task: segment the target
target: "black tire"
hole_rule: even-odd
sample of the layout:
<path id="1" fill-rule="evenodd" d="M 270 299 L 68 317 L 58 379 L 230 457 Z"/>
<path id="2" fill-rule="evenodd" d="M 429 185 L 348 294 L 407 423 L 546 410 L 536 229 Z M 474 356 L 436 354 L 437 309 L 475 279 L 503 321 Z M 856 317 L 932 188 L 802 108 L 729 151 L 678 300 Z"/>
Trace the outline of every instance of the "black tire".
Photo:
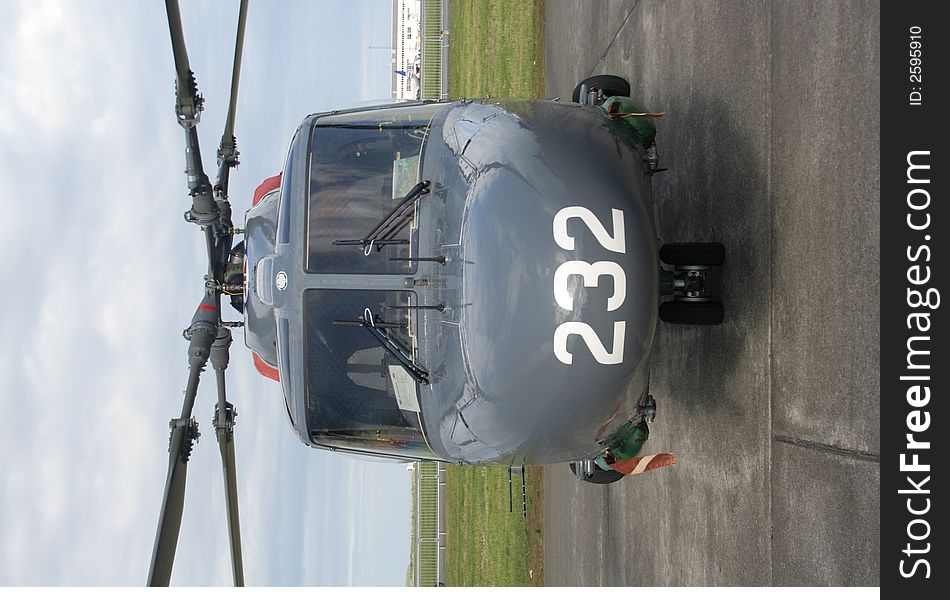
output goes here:
<path id="1" fill-rule="evenodd" d="M 667 323 L 701 325 L 714 325 L 721 324 L 724 318 L 724 312 L 723 305 L 717 301 L 700 301 L 676 300 L 662 303 L 659 308 L 659 318 Z"/>
<path id="2" fill-rule="evenodd" d="M 596 87 L 602 90 L 606 96 L 620 96 L 629 97 L 631 89 L 628 81 L 621 77 L 613 75 L 596 75 L 587 78 L 577 84 L 572 94 L 572 102 L 579 103 L 580 89 L 582 85 L 586 84 L 589 89 Z"/>
<path id="3" fill-rule="evenodd" d="M 665 263 L 670 265 L 697 266 L 719 266 L 723 264 L 725 257 L 725 249 L 723 244 L 715 242 L 707 243 L 687 243 L 665 244 L 660 249 L 660 259 Z"/>
<path id="4" fill-rule="evenodd" d="M 613 483 L 624 477 L 623 473 L 614 470 L 606 471 L 596 468 L 594 472 L 591 476 L 585 476 L 583 480 L 584 482 L 603 485 Z M 569 465 L 572 472 L 576 475 L 575 463 L 571 462 Z"/>

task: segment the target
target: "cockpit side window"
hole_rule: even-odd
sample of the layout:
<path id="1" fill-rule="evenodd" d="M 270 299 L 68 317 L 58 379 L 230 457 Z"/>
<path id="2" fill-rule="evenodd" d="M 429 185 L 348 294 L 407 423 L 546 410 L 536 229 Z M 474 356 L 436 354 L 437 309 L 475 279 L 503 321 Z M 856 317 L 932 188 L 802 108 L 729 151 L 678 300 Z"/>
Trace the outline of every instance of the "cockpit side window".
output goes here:
<path id="1" fill-rule="evenodd" d="M 311 289 L 304 294 L 306 371 L 306 394 L 309 425 L 314 442 L 336 447 L 404 457 L 433 458 L 422 431 L 417 384 L 401 364 L 391 356 L 372 334 L 357 324 L 368 308 L 374 317 L 376 324 L 385 327 L 388 337 L 410 355 L 414 353 L 412 312 L 404 307 L 414 301 L 412 292 L 401 291 L 329 290 Z"/>
<path id="2" fill-rule="evenodd" d="M 286 244 L 290 242 L 291 236 L 292 192 L 299 176 L 295 174 L 295 164 L 302 154 L 305 160 L 309 141 L 308 129 L 304 123 L 298 129 L 291 141 L 283 168 L 279 196 L 281 200 L 278 215 L 276 244 Z"/>
<path id="3" fill-rule="evenodd" d="M 421 152 L 430 123 L 435 114 L 445 108 L 438 105 L 422 106 L 372 110 L 321 117 L 312 129 L 306 270 L 317 273 L 411 273 L 415 271 L 415 263 L 389 259 L 415 256 L 414 221 L 411 211 L 399 224 L 397 243 L 371 247 L 365 253 L 366 245 L 335 245 L 340 240 L 366 240 L 374 228 L 419 182 Z"/>

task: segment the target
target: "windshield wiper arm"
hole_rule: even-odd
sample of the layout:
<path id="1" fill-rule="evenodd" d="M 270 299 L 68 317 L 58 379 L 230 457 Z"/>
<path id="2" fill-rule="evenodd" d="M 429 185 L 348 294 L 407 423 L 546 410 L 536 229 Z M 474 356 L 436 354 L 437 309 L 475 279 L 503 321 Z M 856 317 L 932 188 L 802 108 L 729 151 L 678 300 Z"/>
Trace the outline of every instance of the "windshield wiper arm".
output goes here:
<path id="1" fill-rule="evenodd" d="M 343 246 L 347 245 L 360 246 L 368 257 L 374 245 L 379 252 L 384 245 L 398 244 L 407 245 L 410 240 L 402 239 L 395 239 L 395 235 L 403 229 L 409 221 L 411 216 L 411 211 L 406 209 L 414 209 L 414 202 L 423 195 L 428 193 L 430 182 L 427 180 L 417 183 L 403 199 L 382 219 L 375 226 L 370 232 L 361 239 L 355 240 L 333 240 L 333 245 Z"/>
<path id="2" fill-rule="evenodd" d="M 386 323 L 372 314 L 371 310 L 367 306 L 363 316 L 354 321 L 334 320 L 333 325 L 348 325 L 364 327 L 379 343 L 387 351 L 406 369 L 416 382 L 425 385 L 429 384 L 429 373 L 419 365 L 407 354 L 405 350 L 394 342 L 386 335 L 385 330 L 405 327 L 403 325 Z"/>

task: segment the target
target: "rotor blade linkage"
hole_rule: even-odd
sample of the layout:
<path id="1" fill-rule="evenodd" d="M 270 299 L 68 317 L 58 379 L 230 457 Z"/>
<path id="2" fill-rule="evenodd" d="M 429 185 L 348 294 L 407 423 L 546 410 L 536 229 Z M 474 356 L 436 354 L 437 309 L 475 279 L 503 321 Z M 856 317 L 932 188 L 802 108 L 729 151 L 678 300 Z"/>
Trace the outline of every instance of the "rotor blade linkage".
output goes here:
<path id="1" fill-rule="evenodd" d="M 235 586 L 244 586 L 243 560 L 242 553 L 237 491 L 235 453 L 233 435 L 237 413 L 233 406 L 226 400 L 225 373 L 229 360 L 229 349 L 232 339 L 230 330 L 223 325 L 218 328 L 217 336 L 211 349 L 211 362 L 216 375 L 218 398 L 214 416 L 214 427 L 221 457 L 223 470 L 233 579 Z"/>
<path id="2" fill-rule="evenodd" d="M 203 99 L 198 92 L 194 75 L 190 68 L 184 37 L 178 0 L 166 0 L 166 10 L 174 58 L 176 74 L 176 116 L 179 123 L 185 130 L 185 169 L 189 194 L 192 198 L 192 208 L 185 213 L 185 219 L 204 227 L 217 224 L 219 218 L 219 207 L 214 201 L 211 183 L 203 168 L 197 130 L 197 126 L 203 106 Z"/>
<path id="3" fill-rule="evenodd" d="M 184 37 L 178 0 L 166 0 L 166 10 L 176 70 L 176 112 L 180 124 L 187 129 L 192 127 L 198 123 L 203 104 L 203 99 L 198 93 L 195 79 L 190 67 Z"/>
<path id="4" fill-rule="evenodd" d="M 189 375 L 180 418 L 170 420 L 169 464 L 164 493 L 148 577 L 148 586 L 165 586 L 169 584 L 180 531 L 183 511 L 187 465 L 194 444 L 199 436 L 197 424 L 192 415 L 200 375 L 209 358 L 216 335 L 219 311 L 217 297 L 212 299 L 205 296 L 195 312 L 191 325 L 183 334 L 189 341 L 188 355 Z"/>
<path id="5" fill-rule="evenodd" d="M 186 161 L 186 175 L 189 193 L 192 198 L 192 208 L 185 213 L 185 220 L 203 226 L 213 225 L 218 221 L 219 209 L 213 198 L 213 190 L 208 177 L 203 170 L 197 129 L 193 127 L 185 131 Z"/>

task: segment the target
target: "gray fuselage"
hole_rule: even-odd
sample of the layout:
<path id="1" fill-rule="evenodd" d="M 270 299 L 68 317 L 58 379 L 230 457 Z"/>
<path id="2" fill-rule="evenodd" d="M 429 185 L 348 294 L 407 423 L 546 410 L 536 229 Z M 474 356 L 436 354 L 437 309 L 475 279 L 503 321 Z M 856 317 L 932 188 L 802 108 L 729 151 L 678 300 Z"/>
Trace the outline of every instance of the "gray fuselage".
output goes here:
<path id="1" fill-rule="evenodd" d="M 248 345 L 257 352 L 275 355 L 292 423 L 304 443 L 398 458 L 431 458 L 463 463 L 554 463 L 590 457 L 602 451 L 609 437 L 634 416 L 649 383 L 649 358 L 656 327 L 659 270 L 649 170 L 644 163 L 644 149 L 598 107 L 535 100 L 464 102 L 384 107 L 388 111 L 417 110 L 429 123 L 412 131 L 422 138 L 412 162 L 397 151 L 393 171 L 380 178 L 385 197 L 394 196 L 408 167 L 414 181 L 430 181 L 429 192 L 416 201 L 406 245 L 379 253 L 402 253 L 372 273 L 346 271 L 349 260 L 361 270 L 362 248 L 319 247 L 321 234 L 349 221 L 319 204 L 345 203 L 330 192 L 337 183 L 316 176 L 321 140 L 341 139 L 341 132 L 319 129 L 328 124 L 345 129 L 348 115 L 359 121 L 374 109 L 308 116 L 296 133 L 282 177 L 274 245 L 259 242 L 248 250 Z M 359 316 L 361 307 L 439 307 L 407 310 L 389 320 L 405 321 L 405 345 L 415 362 L 428 372 L 428 383 L 411 384 L 371 341 L 329 325 L 338 296 L 341 315 Z M 389 399 L 407 422 L 372 430 L 371 416 L 389 414 L 362 410 Z M 262 240 L 267 218 L 253 208 L 248 215 L 248 238 Z M 369 143 L 347 147 L 345 161 L 372 161 Z M 280 286 L 255 276 L 266 252 L 269 272 L 286 276 Z M 365 407 L 345 395 L 349 385 L 370 389 Z M 424 445 L 399 432 L 389 439 L 387 431 L 419 429 Z M 342 423 L 333 431 L 320 425 L 329 421 Z"/>

